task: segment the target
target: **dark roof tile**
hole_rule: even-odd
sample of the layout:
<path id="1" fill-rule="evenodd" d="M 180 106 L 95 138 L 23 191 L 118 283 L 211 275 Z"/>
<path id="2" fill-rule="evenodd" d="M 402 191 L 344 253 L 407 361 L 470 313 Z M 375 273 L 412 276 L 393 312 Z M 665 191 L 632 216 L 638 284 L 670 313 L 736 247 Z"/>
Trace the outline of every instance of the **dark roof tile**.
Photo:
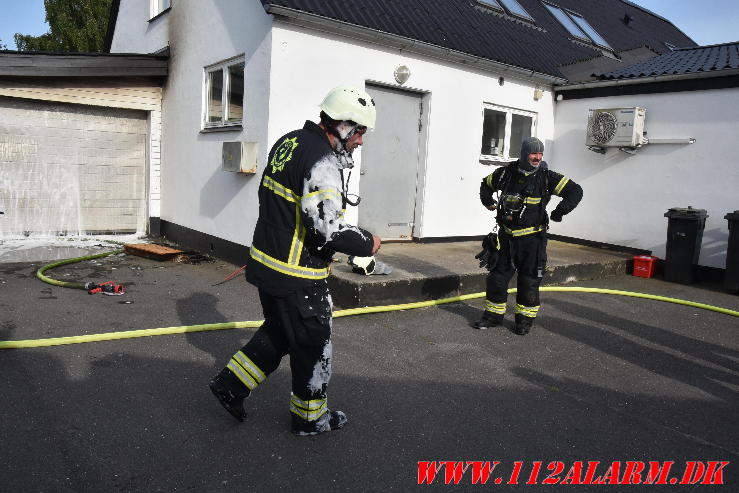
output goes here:
<path id="1" fill-rule="evenodd" d="M 622 69 L 601 74 L 593 74 L 604 80 L 637 78 L 642 77 L 668 75 L 679 75 L 700 72 L 715 72 L 732 69 L 739 69 L 739 42 L 733 42 L 719 45 L 703 46 L 678 49 L 674 51 L 633 65 Z"/>

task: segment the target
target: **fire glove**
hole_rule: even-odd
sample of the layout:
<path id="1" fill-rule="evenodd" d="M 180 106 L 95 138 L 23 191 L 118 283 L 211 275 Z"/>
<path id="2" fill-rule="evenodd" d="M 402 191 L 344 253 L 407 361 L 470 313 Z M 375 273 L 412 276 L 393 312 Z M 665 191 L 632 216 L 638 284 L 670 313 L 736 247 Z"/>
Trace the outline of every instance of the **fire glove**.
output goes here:
<path id="1" fill-rule="evenodd" d="M 555 222 L 561 222 L 563 218 L 563 216 L 562 212 L 556 209 L 555 209 L 551 212 L 550 217 L 550 219 Z"/>
<path id="2" fill-rule="evenodd" d="M 482 240 L 482 250 L 474 257 L 480 261 L 479 268 L 485 268 L 490 272 L 495 266 L 498 259 L 500 247 L 498 238 L 496 233 L 490 233 Z"/>

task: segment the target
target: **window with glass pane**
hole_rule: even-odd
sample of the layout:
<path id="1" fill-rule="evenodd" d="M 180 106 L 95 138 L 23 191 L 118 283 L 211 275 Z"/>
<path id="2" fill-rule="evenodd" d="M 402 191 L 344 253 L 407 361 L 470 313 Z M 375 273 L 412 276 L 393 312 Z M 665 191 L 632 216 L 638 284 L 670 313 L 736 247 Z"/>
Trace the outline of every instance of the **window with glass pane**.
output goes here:
<path id="1" fill-rule="evenodd" d="M 530 137 L 533 123 L 533 118 L 531 117 L 517 114 L 512 115 L 509 158 L 514 159 L 520 157 L 520 153 L 521 145 L 524 139 Z"/>
<path id="2" fill-rule="evenodd" d="M 504 157 L 505 145 L 506 112 L 484 108 L 484 115 L 482 142 L 481 154 L 494 157 Z"/>
<path id="3" fill-rule="evenodd" d="M 481 162 L 489 161 L 498 162 L 518 159 L 523 140 L 535 134 L 534 130 L 536 125 L 536 113 L 489 104 L 485 104 L 483 110 L 483 121 L 481 154 L 480 158 Z"/>
<path id="4" fill-rule="evenodd" d="M 150 9 L 151 17 L 153 17 L 157 15 L 165 10 L 170 8 L 171 4 L 171 0 L 151 0 L 151 5 Z"/>
<path id="5" fill-rule="evenodd" d="M 599 45 L 606 47 L 610 49 L 610 47 L 603 37 L 581 16 L 572 12 L 567 12 L 570 16 L 585 33 L 591 38 L 593 42 Z"/>
<path id="6" fill-rule="evenodd" d="M 222 115 L 223 83 L 223 70 L 216 70 L 208 73 L 208 111 L 207 122 L 221 122 L 223 119 Z"/>
<path id="7" fill-rule="evenodd" d="M 229 78 L 228 109 L 228 115 L 227 120 L 231 122 L 243 120 L 244 90 L 244 75 L 245 63 L 243 62 L 228 66 Z"/>
<path id="8" fill-rule="evenodd" d="M 533 20 L 531 16 L 523 7 L 518 1 L 514 0 L 500 0 L 500 1 L 510 13 L 516 15 L 527 18 Z"/>
<path id="9" fill-rule="evenodd" d="M 588 37 L 563 10 L 548 4 L 544 4 L 545 6 L 552 14 L 572 35 L 585 40 L 589 41 Z"/>

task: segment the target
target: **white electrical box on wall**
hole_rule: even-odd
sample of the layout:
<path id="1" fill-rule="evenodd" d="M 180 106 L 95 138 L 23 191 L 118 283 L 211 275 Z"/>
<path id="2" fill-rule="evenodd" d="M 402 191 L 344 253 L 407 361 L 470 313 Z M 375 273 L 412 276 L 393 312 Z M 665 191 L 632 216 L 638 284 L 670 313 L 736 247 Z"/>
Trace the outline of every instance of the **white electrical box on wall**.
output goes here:
<path id="1" fill-rule="evenodd" d="M 252 174 L 257 172 L 258 165 L 257 161 L 258 157 L 258 143 L 254 142 L 237 142 L 223 142 L 222 151 L 222 169 L 225 171 Z"/>
<path id="2" fill-rule="evenodd" d="M 631 107 L 629 108 L 593 109 L 589 111 L 586 136 L 586 146 L 603 148 L 610 147 L 636 148 L 648 142 L 644 136 L 644 126 L 646 109 L 639 107 Z"/>

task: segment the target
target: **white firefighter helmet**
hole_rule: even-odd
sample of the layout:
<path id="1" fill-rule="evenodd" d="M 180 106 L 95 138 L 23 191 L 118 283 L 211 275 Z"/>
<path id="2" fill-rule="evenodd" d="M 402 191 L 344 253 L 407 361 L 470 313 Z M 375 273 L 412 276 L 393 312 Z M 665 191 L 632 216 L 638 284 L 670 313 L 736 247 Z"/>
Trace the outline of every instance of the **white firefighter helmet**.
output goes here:
<path id="1" fill-rule="evenodd" d="M 359 125 L 374 129 L 376 118 L 376 111 L 375 104 L 371 96 L 364 91 L 355 87 L 347 85 L 342 85 L 331 90 L 325 97 L 323 101 L 320 105 L 321 110 L 334 120 L 341 121 L 350 120 L 355 122 Z"/>

